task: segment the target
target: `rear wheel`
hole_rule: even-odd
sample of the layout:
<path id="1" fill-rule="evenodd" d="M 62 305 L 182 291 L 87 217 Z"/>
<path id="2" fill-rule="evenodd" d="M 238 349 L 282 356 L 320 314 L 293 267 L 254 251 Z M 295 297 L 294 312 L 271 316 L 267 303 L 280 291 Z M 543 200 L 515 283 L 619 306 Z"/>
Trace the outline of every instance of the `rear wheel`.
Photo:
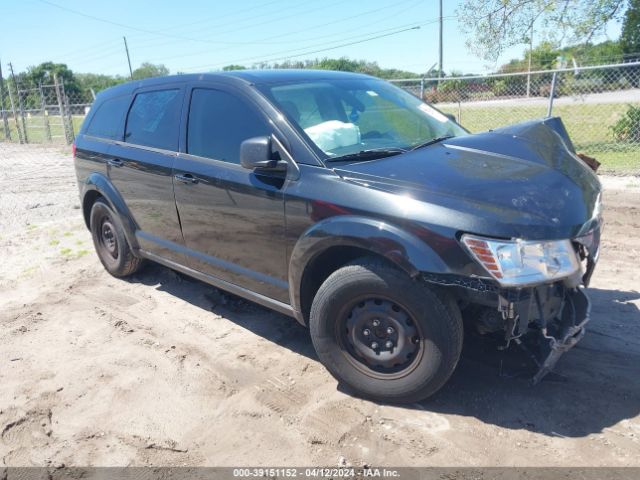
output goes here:
<path id="1" fill-rule="evenodd" d="M 142 266 L 142 260 L 133 254 L 125 237 L 121 221 L 116 214 L 104 200 L 99 199 L 93 204 L 90 215 L 90 228 L 96 252 L 102 264 L 109 273 L 116 277 L 124 277 L 135 273 Z"/>
<path id="2" fill-rule="evenodd" d="M 427 286 L 408 277 L 404 272 L 375 259 L 361 259 L 336 271 L 322 284 L 313 302 L 310 317 L 310 325 L 312 341 L 320 359 L 335 378 L 352 388 L 361 396 L 389 402 L 414 402 L 430 396 L 442 387 L 454 370 L 459 358 L 462 346 L 462 322 L 459 308 L 446 292 L 435 292 Z"/>

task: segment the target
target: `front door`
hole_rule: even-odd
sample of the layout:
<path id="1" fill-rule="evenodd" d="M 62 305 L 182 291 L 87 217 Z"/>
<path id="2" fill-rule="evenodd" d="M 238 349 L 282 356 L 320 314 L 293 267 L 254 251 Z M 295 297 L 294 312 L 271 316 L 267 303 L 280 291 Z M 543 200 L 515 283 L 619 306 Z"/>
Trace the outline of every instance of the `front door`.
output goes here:
<path id="1" fill-rule="evenodd" d="M 177 154 L 181 113 L 184 88 L 172 88 L 164 87 L 160 89 L 139 91 L 135 96 L 128 113 L 125 128 L 124 141 L 117 141 L 109 150 L 110 159 L 108 169 L 110 179 L 122 196 L 137 226 L 136 237 L 142 249 L 180 263 L 183 258 L 179 251 L 183 241 L 173 193 L 172 170 Z"/>
<path id="2" fill-rule="evenodd" d="M 283 174 L 262 175 L 241 167 L 239 159 L 240 144 L 248 138 L 275 133 L 262 113 L 250 100 L 242 98 L 235 92 L 211 88 L 193 88 L 190 93 L 186 138 L 186 153 L 179 154 L 173 169 L 175 198 L 181 222 L 186 248 L 188 267 L 285 303 L 289 302 L 285 254 L 284 227 Z"/>

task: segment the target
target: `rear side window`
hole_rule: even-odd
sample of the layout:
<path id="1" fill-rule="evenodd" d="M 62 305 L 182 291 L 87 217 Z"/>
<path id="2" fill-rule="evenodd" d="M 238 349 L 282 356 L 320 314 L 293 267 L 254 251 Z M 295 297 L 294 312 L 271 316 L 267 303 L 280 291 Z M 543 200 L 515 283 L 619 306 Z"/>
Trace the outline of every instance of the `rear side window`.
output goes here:
<path id="1" fill-rule="evenodd" d="M 223 91 L 203 89 L 193 89 L 189 114 L 187 147 L 188 153 L 208 158 L 239 164 L 240 144 L 246 139 L 258 136 L 269 135 L 271 131 L 263 117 L 246 103 L 232 94 Z"/>
<path id="2" fill-rule="evenodd" d="M 86 131 L 86 135 L 115 140 L 122 140 L 123 126 L 123 119 L 130 101 L 130 96 L 115 97 L 117 98 L 107 99 L 98 106 Z"/>
<path id="3" fill-rule="evenodd" d="M 127 118 L 125 141 L 129 143 L 174 151 L 178 150 L 178 143 L 182 94 L 179 89 L 172 89 L 140 93 L 136 96 Z"/>

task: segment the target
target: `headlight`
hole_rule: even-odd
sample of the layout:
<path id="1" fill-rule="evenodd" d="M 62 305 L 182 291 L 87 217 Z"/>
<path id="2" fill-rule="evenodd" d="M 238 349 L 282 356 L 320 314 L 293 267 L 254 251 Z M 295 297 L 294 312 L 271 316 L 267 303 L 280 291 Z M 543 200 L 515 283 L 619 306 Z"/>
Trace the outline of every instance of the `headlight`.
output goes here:
<path id="1" fill-rule="evenodd" d="M 461 240 L 473 257 L 503 286 L 519 286 L 556 280 L 570 276 L 581 268 L 576 252 L 569 240 L 543 241 L 505 240 L 496 240 L 464 234 Z"/>

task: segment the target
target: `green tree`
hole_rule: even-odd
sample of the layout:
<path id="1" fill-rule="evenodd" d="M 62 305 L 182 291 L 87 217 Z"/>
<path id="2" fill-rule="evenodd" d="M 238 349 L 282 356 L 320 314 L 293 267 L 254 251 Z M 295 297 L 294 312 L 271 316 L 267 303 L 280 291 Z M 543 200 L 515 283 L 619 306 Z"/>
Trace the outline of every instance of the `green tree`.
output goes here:
<path id="1" fill-rule="evenodd" d="M 64 82 L 64 87 L 67 94 L 77 94 L 80 90 L 77 80 L 73 72 L 68 68 L 66 64 L 59 63 L 55 63 L 48 61 L 35 66 L 27 67 L 27 71 L 19 75 L 19 83 L 33 88 L 41 85 L 50 85 L 54 84 L 54 76 L 56 76 L 60 82 Z"/>
<path id="2" fill-rule="evenodd" d="M 623 52 L 627 58 L 638 59 L 640 58 L 640 0 L 630 0 L 628 9 L 625 14 L 620 41 L 620 45 Z"/>
<path id="3" fill-rule="evenodd" d="M 138 80 L 147 78 L 164 76 L 169 75 L 169 69 L 165 65 L 161 64 L 153 64 L 149 62 L 144 62 L 137 69 L 133 70 L 133 79 Z"/>
<path id="4" fill-rule="evenodd" d="M 487 60 L 495 60 L 507 48 L 527 42 L 532 30 L 537 37 L 557 42 L 565 39 L 571 43 L 587 43 L 596 35 L 603 33 L 608 22 L 621 16 L 627 0 L 463 0 L 457 12 L 462 28 L 470 37 L 467 44 L 470 49 Z"/>
<path id="5" fill-rule="evenodd" d="M 230 65 L 224 66 L 222 70 L 225 71 L 242 70 L 246 70 L 244 69 L 248 68 L 242 65 L 232 64 Z"/>
<path id="6" fill-rule="evenodd" d="M 578 63 L 584 65 L 589 65 L 611 63 L 616 63 L 622 61 L 623 55 L 621 44 L 619 41 L 608 40 L 597 44 L 587 43 L 563 48 L 559 53 L 568 58 L 575 58 Z"/>
<path id="7" fill-rule="evenodd" d="M 105 89 L 127 81 L 128 79 L 121 76 L 115 76 L 103 74 L 85 73 L 80 73 L 75 75 L 76 78 L 79 85 L 82 90 L 92 90 L 97 93 Z"/>
<path id="8" fill-rule="evenodd" d="M 420 76 L 418 73 L 395 69 L 387 69 L 380 67 L 377 63 L 364 60 L 349 59 L 348 57 L 334 58 L 325 58 L 320 59 L 294 60 L 289 60 L 279 63 L 270 64 L 264 63 L 253 64 L 253 68 L 264 69 L 270 68 L 285 69 L 311 69 L 332 70 L 354 72 L 367 74 L 381 78 L 389 79 L 400 78 L 415 78 Z"/>

